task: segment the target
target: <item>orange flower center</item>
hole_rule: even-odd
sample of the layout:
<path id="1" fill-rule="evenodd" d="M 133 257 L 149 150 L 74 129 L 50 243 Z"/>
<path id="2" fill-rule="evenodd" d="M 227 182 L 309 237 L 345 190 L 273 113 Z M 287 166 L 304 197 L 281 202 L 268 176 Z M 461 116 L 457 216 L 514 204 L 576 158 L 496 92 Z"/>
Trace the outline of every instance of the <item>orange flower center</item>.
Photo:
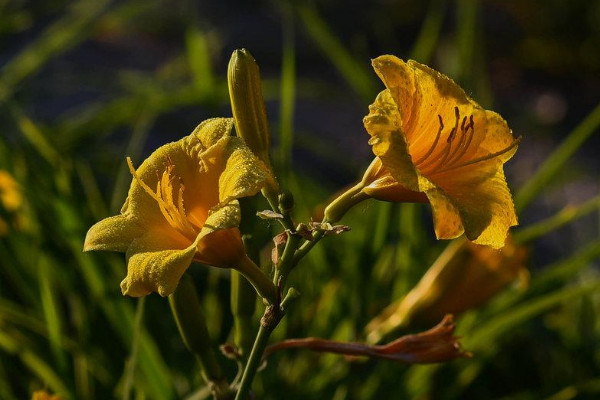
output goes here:
<path id="1" fill-rule="evenodd" d="M 152 190 L 149 186 L 140 179 L 130 159 L 131 158 L 127 158 L 128 165 L 131 173 L 144 190 L 157 202 L 161 212 L 170 226 L 187 238 L 194 241 L 201 228 L 198 224 L 191 221 L 186 212 L 184 204 L 184 196 L 185 187 L 181 178 L 174 173 L 175 165 L 169 160 L 161 176 L 158 180 L 156 190 Z"/>

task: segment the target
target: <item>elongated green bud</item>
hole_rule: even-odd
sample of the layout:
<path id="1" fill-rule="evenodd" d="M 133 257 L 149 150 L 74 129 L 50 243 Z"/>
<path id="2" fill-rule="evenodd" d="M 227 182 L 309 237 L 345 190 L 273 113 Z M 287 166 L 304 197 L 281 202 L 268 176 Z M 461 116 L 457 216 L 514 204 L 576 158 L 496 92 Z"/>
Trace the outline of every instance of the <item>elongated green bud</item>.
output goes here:
<path id="1" fill-rule="evenodd" d="M 232 109 L 237 133 L 263 162 L 269 163 L 270 136 L 265 107 L 262 94 L 260 73 L 258 65 L 250 53 L 245 49 L 234 50 L 228 68 L 228 83 Z"/>
<path id="2" fill-rule="evenodd" d="M 228 68 L 228 85 L 232 110 L 237 134 L 242 138 L 257 157 L 271 170 L 270 155 L 270 135 L 265 106 L 262 93 L 259 67 L 250 53 L 244 49 L 238 49 L 233 52 Z M 262 192 L 272 204 L 277 204 L 278 185 L 273 175 Z"/>
<path id="3" fill-rule="evenodd" d="M 228 390 L 228 385 L 214 351 L 211 342 L 205 320 L 195 286 L 191 278 L 186 274 L 183 275 L 175 292 L 169 296 L 169 303 L 181 336 L 186 347 L 196 355 L 201 365 L 202 370 L 202 374 L 206 381 L 213 384 L 213 389 L 218 392 L 224 392 Z"/>

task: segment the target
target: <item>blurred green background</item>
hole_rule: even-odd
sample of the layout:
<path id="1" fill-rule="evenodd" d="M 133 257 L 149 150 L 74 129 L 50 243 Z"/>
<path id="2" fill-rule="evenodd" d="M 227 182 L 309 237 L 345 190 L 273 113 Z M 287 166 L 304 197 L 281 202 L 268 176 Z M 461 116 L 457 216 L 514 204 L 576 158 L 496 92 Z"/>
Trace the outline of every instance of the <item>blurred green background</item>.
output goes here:
<path id="1" fill-rule="evenodd" d="M 126 273 L 123 254 L 81 253 L 85 231 L 96 221 L 119 211 L 131 179 L 124 160 L 129 155 L 136 166 L 159 145 L 181 138 L 207 117 L 231 116 L 226 85 L 227 63 L 233 49 L 247 47 L 259 63 L 274 145 L 273 154 L 281 182 L 296 195 L 296 218 L 307 221 L 333 193 L 356 179 L 372 158 L 361 119 L 382 85 L 370 68 L 370 59 L 387 53 L 424 62 L 456 79 L 477 102 L 500 113 L 523 140 L 515 157 L 505 167 L 522 223 L 515 231 L 518 242 L 529 249 L 530 288 L 512 285 L 482 307 L 460 316 L 457 330 L 463 344 L 475 357 L 442 365 L 411 367 L 386 361 L 350 362 L 339 356 L 293 351 L 274 355 L 255 381 L 256 396 L 267 399 L 594 399 L 600 396 L 599 256 L 600 252 L 600 158 L 600 2 L 583 0 L 562 1 L 481 0 L 280 2 L 127 0 L 30 1 L 0 0 L 0 170 L 12 176 L 22 199 L 16 207 L 5 200 L 16 188 L 7 177 L 0 180 L 0 273 L 0 399 L 24 399 L 43 387 L 68 399 L 201 399 L 205 391 L 193 356 L 183 347 L 166 300 L 154 294 L 143 301 L 121 297 L 118 284 Z M 394 300 L 402 298 L 416 283 L 447 244 L 435 241 L 428 207 L 369 202 L 352 211 L 344 222 L 354 228 L 350 233 L 324 240 L 293 274 L 290 283 L 303 294 L 272 338 L 315 336 L 340 340 L 365 340 L 364 326 Z M 189 271 L 196 281 L 215 345 L 230 340 L 229 272 L 193 264 Z M 277 232 L 275 226 L 256 220 L 253 227 L 265 237 Z M 221 358 L 231 379 L 236 365 Z"/>

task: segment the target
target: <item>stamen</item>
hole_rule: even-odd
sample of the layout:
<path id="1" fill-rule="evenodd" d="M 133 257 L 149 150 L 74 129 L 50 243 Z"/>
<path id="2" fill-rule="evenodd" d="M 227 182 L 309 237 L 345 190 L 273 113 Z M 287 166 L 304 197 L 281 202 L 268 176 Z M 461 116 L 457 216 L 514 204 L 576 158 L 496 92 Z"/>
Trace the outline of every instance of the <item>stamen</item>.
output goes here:
<path id="1" fill-rule="evenodd" d="M 466 152 L 470 146 L 471 143 L 474 135 L 474 119 L 472 114 L 469 118 L 469 124 L 467 125 L 465 129 L 465 133 L 469 133 L 470 129 L 470 133 L 462 152 L 461 153 L 459 157 L 457 157 L 455 161 L 458 161 Z"/>
<path id="2" fill-rule="evenodd" d="M 421 164 L 417 165 L 422 172 L 426 168 L 435 166 L 433 165 L 439 166 L 443 165 L 448 156 L 451 149 L 451 140 L 448 140 L 452 134 L 452 131 L 449 136 L 447 141 L 448 145 L 443 149 L 441 154 L 436 157 L 430 157 Z M 441 133 L 442 129 L 438 132 Z M 439 160 L 441 156 L 441 162 Z M 441 119 L 443 118 L 439 117 L 441 121 Z M 444 126 L 442 125 L 441 129 Z"/>
<path id="3" fill-rule="evenodd" d="M 184 185 L 180 182 L 177 201 L 177 207 L 173 194 L 173 178 L 172 173 L 174 166 L 168 157 L 168 164 L 160 179 L 157 175 L 157 187 L 155 192 L 145 183 L 141 179 L 134 168 L 130 158 L 126 158 L 131 173 L 143 189 L 157 202 L 162 215 L 171 226 L 185 236 L 190 237 L 196 237 L 196 230 L 192 224 L 188 221 L 183 204 L 183 199 Z"/>
<path id="4" fill-rule="evenodd" d="M 145 191 L 155 200 L 160 203 L 162 202 L 162 199 L 158 197 L 156 193 L 147 185 L 140 179 L 132 163 L 131 159 L 128 157 L 126 158 L 130 172 L 132 175 L 144 190 Z"/>
<path id="5" fill-rule="evenodd" d="M 455 169 L 461 168 L 466 166 L 475 164 L 489 160 L 504 154 L 512 149 L 518 145 L 521 141 L 521 137 L 516 138 L 511 144 L 504 149 L 494 153 L 492 153 L 482 157 L 468 161 L 464 163 L 447 168 L 440 171 L 436 171 L 436 173 L 440 173 Z"/>
<path id="6" fill-rule="evenodd" d="M 440 138 L 444 126 L 442 117 L 438 113 L 438 117 L 440 125 L 440 126 L 435 139 L 432 145 L 425 155 L 415 162 L 417 166 L 427 159 L 433 152 Z"/>
<path id="7" fill-rule="evenodd" d="M 451 143 L 454 139 L 458 128 L 458 126 L 460 119 L 460 115 L 459 110 L 457 106 L 454 107 L 455 113 L 455 125 L 453 129 L 451 131 L 447 139 L 447 143 Z"/>
<path id="8" fill-rule="evenodd" d="M 447 161 L 447 164 L 450 165 L 455 162 L 459 160 L 466 151 L 467 147 L 464 147 L 466 136 L 465 125 L 467 117 L 465 116 L 462 121 L 461 128 L 461 135 L 460 140 L 453 154 L 450 155 Z"/>

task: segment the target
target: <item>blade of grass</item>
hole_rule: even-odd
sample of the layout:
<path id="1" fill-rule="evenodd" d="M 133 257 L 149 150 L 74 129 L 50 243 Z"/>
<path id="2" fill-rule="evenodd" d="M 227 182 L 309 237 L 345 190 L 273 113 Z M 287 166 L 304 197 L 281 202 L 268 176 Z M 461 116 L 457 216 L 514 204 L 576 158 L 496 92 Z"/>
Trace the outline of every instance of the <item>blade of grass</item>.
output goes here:
<path id="1" fill-rule="evenodd" d="M 153 394 L 153 398 L 160 399 L 174 399 L 174 394 L 172 380 L 168 369 L 153 340 L 145 330 L 140 331 L 139 346 L 139 352 L 136 358 L 138 359 L 137 363 L 143 376 L 145 385 L 145 391 Z M 134 329 L 135 318 L 133 309 L 122 300 L 121 301 L 105 302 L 102 306 L 103 311 L 108 318 L 111 325 L 119 335 L 124 344 L 131 346 Z"/>
<path id="2" fill-rule="evenodd" d="M 126 363 L 123 395 L 122 396 L 122 400 L 129 400 L 131 397 L 131 393 L 133 388 L 137 357 L 139 347 L 140 335 L 143 328 L 143 318 L 145 302 L 145 297 L 142 297 L 137 301 L 135 317 L 133 337 L 131 346 L 130 355 Z"/>
<path id="3" fill-rule="evenodd" d="M 529 180 L 520 188 L 515 197 L 515 206 L 518 213 L 522 212 L 551 181 L 563 168 L 565 164 L 586 140 L 592 135 L 598 132 L 600 125 L 600 104 L 566 137 L 566 138 L 545 160 Z"/>
<path id="4" fill-rule="evenodd" d="M 512 307 L 505 312 L 481 324 L 471 333 L 465 335 L 461 340 L 465 348 L 475 353 L 477 358 L 470 361 L 460 373 L 454 386 L 448 390 L 448 398 L 461 398 L 461 394 L 477 377 L 483 368 L 485 359 L 492 356 L 500 349 L 501 337 L 506 337 L 506 333 L 520 325 L 560 304 L 579 298 L 600 289 L 600 281 L 596 281 L 582 285 L 565 288 L 531 300 L 518 306 Z"/>
<path id="5" fill-rule="evenodd" d="M 574 277 L 578 272 L 592 261 L 600 256 L 600 239 L 585 245 L 567 259 L 553 264 L 544 268 L 532 281 L 530 285 L 530 291 L 536 290 L 540 290 L 552 284 L 557 284 L 561 282 L 565 282 Z"/>
<path id="6" fill-rule="evenodd" d="M 289 1 L 282 2 L 282 28 L 283 40 L 282 63 L 281 79 L 279 129 L 279 165 L 282 176 L 286 182 L 292 166 L 292 154 L 294 131 L 294 116 L 296 77 L 295 64 L 295 43 L 294 20 L 293 8 Z"/>
<path id="7" fill-rule="evenodd" d="M 92 134 L 96 140 L 111 133 L 115 128 L 131 123 L 142 112 L 146 112 L 152 115 L 158 115 L 180 107 L 202 103 L 202 94 L 192 85 L 186 85 L 167 91 L 156 88 L 150 96 L 137 94 L 124 96 L 108 103 L 97 103 L 90 106 L 82 113 L 74 116 L 70 113 L 68 118 L 51 129 L 57 139 L 59 148 L 63 151 L 68 152 L 81 141 L 89 139 Z M 217 88 L 219 104 L 223 104 L 227 98 L 227 86 L 221 82 Z"/>
<path id="8" fill-rule="evenodd" d="M 126 148 L 125 153 L 114 184 L 110 204 L 110 209 L 111 213 L 117 213 L 124 201 L 129 186 L 128 184 L 131 180 L 131 176 L 125 160 L 127 156 L 136 161 L 140 156 L 145 142 L 155 119 L 154 116 L 148 113 L 143 113 L 134 125 L 131 136 Z"/>
<path id="9" fill-rule="evenodd" d="M 88 162 L 80 161 L 75 161 L 75 170 L 79 178 L 80 183 L 85 195 L 85 203 L 91 211 L 94 218 L 98 220 L 106 216 L 108 211 L 96 179 Z"/>
<path id="10" fill-rule="evenodd" d="M 371 250 L 372 254 L 376 254 L 384 245 L 389 231 L 394 204 L 390 202 L 378 202 L 372 207 L 376 208 L 376 221 L 372 235 Z"/>
<path id="11" fill-rule="evenodd" d="M 600 392 L 600 379 L 595 378 L 587 380 L 582 383 L 574 384 L 565 388 L 559 392 L 545 399 L 548 400 L 570 400 L 580 398 L 590 398 L 584 395 L 596 395 L 592 397 L 597 397 Z"/>
<path id="12" fill-rule="evenodd" d="M 554 231 L 559 228 L 600 208 L 600 194 L 578 206 L 567 206 L 553 216 L 517 231 L 512 236 L 515 243 L 519 244 L 523 244 L 536 239 Z"/>
<path id="13" fill-rule="evenodd" d="M 425 21 L 424 21 L 417 39 L 410 54 L 410 58 L 425 64 L 430 63 L 432 57 L 439 39 L 440 32 L 442 27 L 443 20 L 447 7 L 447 0 L 433 0 L 430 3 Z"/>
<path id="14" fill-rule="evenodd" d="M 66 158 L 61 156 L 51 143 L 47 139 L 45 134 L 38 124 L 37 124 L 15 105 L 11 104 L 10 108 L 13 119 L 16 121 L 19 131 L 40 155 L 52 166 L 53 172 L 50 178 L 55 181 L 61 194 L 69 194 L 71 190 L 70 184 L 69 169 L 70 165 Z"/>
<path id="15" fill-rule="evenodd" d="M 473 90 L 473 67 L 475 50 L 476 38 L 477 19 L 479 4 L 479 0 L 459 0 L 457 3 L 457 38 L 456 38 L 458 50 L 459 72 L 460 81 L 468 90 Z"/>
<path id="16" fill-rule="evenodd" d="M 61 163 L 61 156 L 48 141 L 38 126 L 27 116 L 23 112 L 20 108 L 13 104 L 10 104 L 11 113 L 19 128 L 22 134 L 48 163 L 57 168 Z"/>
<path id="17" fill-rule="evenodd" d="M 195 25 L 186 31 L 186 42 L 187 56 L 195 87 L 202 96 L 208 100 L 214 96 L 217 80 L 213 72 L 211 65 L 211 57 L 208 38 L 207 34 L 199 29 Z"/>
<path id="18" fill-rule="evenodd" d="M 541 272 L 533 276 L 526 291 L 508 291 L 501 294 L 492 300 L 488 312 L 492 314 L 497 314 L 509 309 L 522 300 L 528 298 L 534 298 L 538 295 L 546 293 L 554 287 L 568 281 L 573 278 L 592 261 L 600 256 L 600 240 L 596 240 L 583 246 L 567 258 L 561 260 L 541 268 Z M 476 318 L 471 322 L 476 323 Z"/>
<path id="19" fill-rule="evenodd" d="M 25 260 L 21 260 L 17 257 L 13 257 L 12 254 L 15 246 L 10 246 L 14 242 L 4 241 L 0 241 L 0 258 L 2 261 L 2 277 L 3 281 L 8 282 L 10 287 L 19 288 L 17 294 L 17 298 L 25 304 L 35 304 L 38 298 L 37 292 L 31 286 L 26 276 L 24 276 L 25 269 L 20 267 Z"/>
<path id="20" fill-rule="evenodd" d="M 55 297 L 53 278 L 51 271 L 51 266 L 47 258 L 42 255 L 38 260 L 40 297 L 45 321 L 47 327 L 50 346 L 56 360 L 61 375 L 67 375 L 67 361 L 62 350 L 62 328 L 63 324 L 60 311 L 59 311 Z"/>
<path id="21" fill-rule="evenodd" d="M 0 71 L 0 104 L 4 103 L 7 99 L 11 97 L 21 82 L 31 75 L 36 73 L 48 60 L 72 48 L 87 38 L 86 31 L 91 31 L 92 22 L 100 16 L 110 3 L 110 0 L 99 0 L 93 1 L 81 0 L 69 6 L 68 12 L 42 32 L 34 42 L 27 46 L 19 53 L 5 64 Z"/>
<path id="22" fill-rule="evenodd" d="M 377 89 L 375 78 L 375 74 L 371 73 L 365 64 L 357 62 L 351 54 L 344 46 L 341 41 L 318 13 L 314 5 L 303 3 L 296 6 L 301 21 L 306 32 L 326 58 L 333 64 L 353 90 L 360 96 L 363 101 L 370 102 L 374 97 Z"/>
<path id="23" fill-rule="evenodd" d="M 11 388 L 11 380 L 8 375 L 4 366 L 3 363 L 0 363 L 0 398 L 7 400 L 18 400 L 18 398 L 15 394 Z"/>
<path id="24" fill-rule="evenodd" d="M 67 386 L 58 375 L 54 372 L 52 367 L 39 357 L 31 350 L 25 347 L 9 334 L 0 330 L 0 348 L 6 352 L 14 355 L 18 357 L 26 368 L 27 368 L 55 393 L 59 394 L 63 399 L 73 399 L 71 391 L 67 389 Z"/>
<path id="25" fill-rule="evenodd" d="M 94 300 L 96 299 L 103 313 L 113 329 L 119 336 L 124 345 L 130 346 L 134 331 L 134 312 L 124 299 L 115 300 L 106 295 L 106 280 L 103 273 L 106 269 L 106 265 L 99 265 L 98 258 L 82 252 L 83 245 L 82 238 L 84 229 L 81 225 L 82 221 L 78 219 L 76 209 L 63 202 L 53 202 L 59 205 L 58 218 L 67 228 L 61 235 L 66 242 L 72 257 L 77 263 L 84 279 L 85 284 Z M 150 336 L 144 331 L 141 337 L 138 358 L 140 368 L 147 386 L 147 391 L 154 394 L 155 398 L 170 399 L 174 397 L 173 386 L 169 371 Z"/>
<path id="26" fill-rule="evenodd" d="M 468 92 L 473 92 L 479 103 L 486 107 L 491 107 L 492 97 L 488 76 L 485 70 L 485 58 L 486 50 L 484 38 L 484 30 L 481 23 L 480 10 L 480 0 L 459 0 L 457 4 L 457 38 L 456 36 L 458 55 L 458 79 Z"/>

